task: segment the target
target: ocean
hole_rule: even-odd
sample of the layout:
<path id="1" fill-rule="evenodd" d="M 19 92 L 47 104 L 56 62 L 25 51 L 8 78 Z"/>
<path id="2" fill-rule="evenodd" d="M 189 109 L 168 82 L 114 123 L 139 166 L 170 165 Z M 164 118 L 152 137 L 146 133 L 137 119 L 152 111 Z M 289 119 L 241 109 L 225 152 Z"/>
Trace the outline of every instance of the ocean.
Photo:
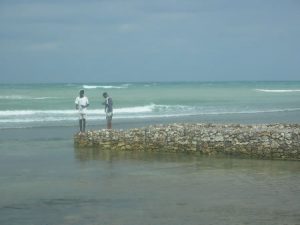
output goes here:
<path id="1" fill-rule="evenodd" d="M 114 100 L 114 123 L 121 127 L 127 123 L 142 122 L 151 122 L 178 121 L 182 122 L 194 120 L 199 122 L 204 121 L 214 122 L 257 123 L 282 122 L 300 122 L 300 82 L 178 82 L 176 83 L 119 83 L 97 84 L 34 84 L 0 85 L 0 129 L 11 128 L 52 127 L 64 127 L 77 125 L 77 114 L 74 103 L 80 89 L 84 89 L 90 103 L 88 110 L 88 125 L 103 127 L 105 116 L 102 104 L 103 100 L 102 93 L 107 91 Z"/>
<path id="2" fill-rule="evenodd" d="M 102 93 L 107 92 L 112 97 L 114 104 L 113 128 L 122 129 L 147 126 L 151 124 L 179 122 L 216 123 L 300 123 L 300 81 L 281 82 L 183 82 L 113 83 L 51 84 L 0 84 L 0 224 L 45 225 L 96 225 L 109 224 L 120 225 L 161 224 L 171 225 L 216 224 L 299 224 L 300 218 L 300 164 L 296 161 L 288 161 L 241 159 L 228 156 L 205 156 L 196 154 L 140 152 L 122 152 L 100 151 L 93 149 L 78 149 L 73 146 L 73 136 L 78 130 L 78 118 L 74 102 L 80 90 L 84 89 L 90 103 L 87 116 L 87 129 L 102 129 L 106 127 Z"/>

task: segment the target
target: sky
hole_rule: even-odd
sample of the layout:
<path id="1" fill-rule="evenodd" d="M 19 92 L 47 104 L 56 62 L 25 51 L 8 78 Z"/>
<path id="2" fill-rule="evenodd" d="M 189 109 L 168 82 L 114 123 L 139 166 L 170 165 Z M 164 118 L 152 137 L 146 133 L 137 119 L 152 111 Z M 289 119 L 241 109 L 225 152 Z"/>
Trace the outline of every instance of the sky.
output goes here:
<path id="1" fill-rule="evenodd" d="M 296 80 L 300 80 L 300 0 L 294 0 L 26 0 L 0 0 L 0 83 L 32 83 L 65 82 L 69 83 L 84 82 L 96 83 L 111 82 L 189 81 Z"/>

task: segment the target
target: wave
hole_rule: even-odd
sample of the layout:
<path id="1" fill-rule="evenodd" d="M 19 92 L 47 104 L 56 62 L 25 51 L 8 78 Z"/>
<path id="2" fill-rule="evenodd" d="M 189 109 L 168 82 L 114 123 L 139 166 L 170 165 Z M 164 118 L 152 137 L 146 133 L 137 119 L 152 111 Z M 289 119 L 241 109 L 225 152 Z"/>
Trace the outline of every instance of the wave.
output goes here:
<path id="1" fill-rule="evenodd" d="M 123 84 L 119 86 L 107 85 L 83 85 L 83 88 L 86 89 L 98 89 L 96 88 L 105 89 L 124 89 L 129 87 L 131 85 L 129 84 Z"/>
<path id="2" fill-rule="evenodd" d="M 62 114 L 66 115 L 70 114 L 74 114 L 77 112 L 74 110 L 3 110 L 5 111 L 0 111 L 0 116 L 20 116 L 37 115 L 46 115 L 57 114 L 55 115 Z"/>
<path id="3" fill-rule="evenodd" d="M 152 103 L 152 104 L 142 106 L 138 106 L 118 108 L 114 108 L 114 113 L 119 115 L 138 114 L 155 114 L 155 113 L 159 114 L 174 113 L 197 112 L 204 111 L 201 108 L 192 106 L 176 105 L 161 105 Z M 57 115 L 55 116 L 68 115 L 77 115 L 77 110 L 72 110 L 6 110 L 0 111 L 0 117 L 19 116 L 52 116 Z M 104 109 L 88 109 L 88 115 L 105 115 Z"/>
<path id="4" fill-rule="evenodd" d="M 296 92 L 300 92 L 300 89 L 257 89 L 255 90 L 260 92 L 275 93 L 287 93 Z"/>
<path id="5" fill-rule="evenodd" d="M 154 118 L 180 117 L 189 116 L 214 115 L 239 114 L 255 114 L 268 113 L 285 112 L 300 111 L 300 108 L 269 109 L 254 110 L 238 110 L 215 108 L 202 108 L 195 106 L 171 105 L 164 105 L 148 104 L 150 105 L 118 108 L 114 109 L 114 118 L 117 119 Z M 6 110 L 4 111 L 0 111 L 0 124 L 8 124 L 12 123 L 17 124 L 23 124 L 49 122 L 74 121 L 78 119 L 78 114 L 76 110 Z M 105 114 L 103 109 L 88 109 L 88 120 L 105 120 Z"/>
<path id="6" fill-rule="evenodd" d="M 0 111 L 0 118 L 2 117 L 17 116 L 47 116 L 47 115 L 51 116 L 56 115 L 56 116 L 65 115 L 76 115 L 78 114 L 77 110 L 3 110 L 5 111 Z M 147 113 L 151 113 L 156 105 L 148 105 L 146 106 L 126 107 L 122 108 L 118 108 L 114 109 L 114 113 L 125 114 Z M 105 113 L 103 109 L 89 109 L 88 112 L 89 115 L 104 115 Z"/>
<path id="7" fill-rule="evenodd" d="M 30 96 L 16 95 L 7 95 L 3 96 L 4 95 L 0 96 L 0 99 L 9 100 L 39 100 L 52 99 L 56 99 L 59 97 L 34 97 Z"/>

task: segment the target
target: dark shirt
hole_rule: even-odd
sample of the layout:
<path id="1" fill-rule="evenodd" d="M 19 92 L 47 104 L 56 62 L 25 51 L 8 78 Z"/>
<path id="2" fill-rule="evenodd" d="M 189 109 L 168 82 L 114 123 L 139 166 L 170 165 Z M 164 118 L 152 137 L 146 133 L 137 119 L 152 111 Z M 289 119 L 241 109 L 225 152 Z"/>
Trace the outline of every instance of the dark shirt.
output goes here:
<path id="1" fill-rule="evenodd" d="M 113 107 L 112 109 L 113 103 L 112 98 L 111 97 L 107 97 L 105 100 L 105 104 L 104 102 L 105 106 L 105 112 L 108 113 L 113 112 Z"/>

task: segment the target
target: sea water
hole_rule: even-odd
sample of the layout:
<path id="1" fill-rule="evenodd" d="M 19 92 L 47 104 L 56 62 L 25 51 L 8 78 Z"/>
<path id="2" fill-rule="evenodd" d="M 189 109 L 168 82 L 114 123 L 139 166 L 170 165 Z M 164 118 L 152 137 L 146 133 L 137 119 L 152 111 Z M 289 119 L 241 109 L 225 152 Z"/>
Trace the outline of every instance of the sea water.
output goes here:
<path id="1" fill-rule="evenodd" d="M 299 224 L 300 218 L 300 163 L 295 161 L 250 160 L 219 156 L 208 156 L 167 153 L 123 152 L 98 151 L 94 149 L 78 149 L 73 146 L 73 134 L 78 131 L 78 118 L 74 101 L 80 89 L 84 89 L 90 101 L 87 119 L 88 129 L 101 129 L 105 127 L 105 119 L 102 94 L 105 90 L 113 99 L 114 103 L 113 127 L 124 129 L 158 123 L 185 122 L 246 123 L 300 123 L 300 82 L 240 82 L 184 83 L 136 83 L 80 84 L 37 84 L 1 85 L 0 96 L 0 224 L 23 224 L 27 225 L 52 224 L 88 225 L 103 224 L 137 225 L 144 224 Z"/>
<path id="2" fill-rule="evenodd" d="M 207 82 L 180 82 L 176 83 L 124 83 L 102 84 L 40 84 L 0 85 L 0 128 L 17 128 L 59 126 L 73 126 L 78 117 L 74 102 L 79 93 L 79 89 L 83 89 L 91 104 L 88 110 L 88 124 L 93 125 L 100 125 L 105 119 L 102 103 L 104 101 L 101 93 L 106 92 L 113 98 L 114 106 L 114 122 L 121 123 L 131 121 L 153 121 L 176 120 L 183 121 L 194 119 L 200 122 L 204 120 L 217 121 L 245 123 L 254 122 L 299 122 L 300 106 L 300 82 L 217 82 L 213 83 Z"/>

